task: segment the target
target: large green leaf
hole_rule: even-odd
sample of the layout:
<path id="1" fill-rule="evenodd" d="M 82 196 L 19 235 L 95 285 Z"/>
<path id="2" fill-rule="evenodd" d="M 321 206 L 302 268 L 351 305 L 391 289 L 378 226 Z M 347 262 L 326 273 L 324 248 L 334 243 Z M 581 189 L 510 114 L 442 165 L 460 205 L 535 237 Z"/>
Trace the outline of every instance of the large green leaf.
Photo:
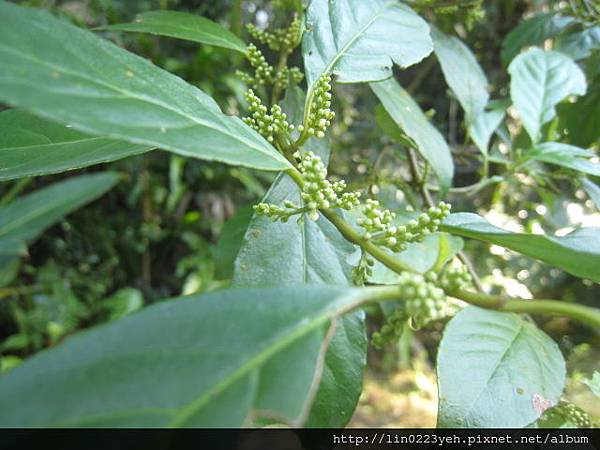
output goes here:
<path id="1" fill-rule="evenodd" d="M 555 403 L 561 395 L 565 381 L 565 363 L 558 347 L 550 338 L 533 324 L 514 314 L 486 310 L 471 306 L 458 313 L 447 325 L 439 348 L 437 365 L 439 393 L 438 427 L 498 428 L 518 428 L 527 426 L 540 416 L 543 404 L 547 402 Z"/>
<path id="2" fill-rule="evenodd" d="M 523 48 L 534 45 L 541 45 L 547 39 L 555 36 L 577 22 L 573 17 L 556 15 L 552 12 L 538 14 L 522 22 L 509 33 L 504 40 L 502 46 L 502 61 L 507 65 Z"/>
<path id="3" fill-rule="evenodd" d="M 442 230 L 457 235 L 484 241 L 504 247 L 542 261 L 560 268 L 576 276 L 589 279 L 596 282 L 600 282 L 600 228 L 591 227 L 581 228 L 565 236 L 559 237 L 554 237 L 538 234 L 515 233 L 493 226 L 480 216 L 470 213 L 457 213 L 449 216 L 441 226 Z"/>
<path id="4" fill-rule="evenodd" d="M 237 36 L 216 23 L 206 18 L 184 12 L 174 11 L 150 11 L 137 15 L 134 22 L 109 25 L 98 29 L 105 30 L 111 30 L 133 32 L 139 32 L 171 37 L 230 49 L 245 53 L 247 49 L 246 45 Z"/>
<path id="5" fill-rule="evenodd" d="M 535 145 L 533 148 L 527 151 L 526 156 L 529 159 L 556 165 L 574 170 L 591 175 L 600 176 L 600 163 L 592 161 L 597 157 L 595 153 L 581 148 L 566 144 L 555 142 L 548 142 Z"/>
<path id="6" fill-rule="evenodd" d="M 561 53 L 533 48 L 523 53 L 513 60 L 508 69 L 511 76 L 510 91 L 511 98 L 527 131 L 533 142 L 537 142 L 541 136 L 541 129 L 543 125 L 554 118 L 556 114 L 555 105 L 569 95 L 583 95 L 586 91 L 586 82 L 585 75 L 573 60 Z"/>
<path id="7" fill-rule="evenodd" d="M 470 50 L 460 39 L 446 35 L 436 29 L 432 29 L 432 35 L 435 54 L 441 66 L 446 81 L 456 96 L 465 112 L 468 124 L 472 122 L 481 114 L 489 99 L 488 84 L 487 78 L 474 55 Z"/>
<path id="8" fill-rule="evenodd" d="M 87 135 L 64 126 L 39 118 L 19 109 L 14 109 L 0 113 L 0 180 L 7 180 L 15 178 L 55 173 L 84 167 L 100 163 L 108 162 L 149 151 L 150 147 L 120 141 Z"/>
<path id="9" fill-rule="evenodd" d="M 255 419 L 261 412 L 291 420 L 299 418 L 305 406 L 317 363 L 314 350 L 320 347 L 328 323 L 342 312 L 358 306 L 371 295 L 364 289 L 301 285 L 267 289 L 230 290 L 162 302 L 119 320 L 70 337 L 61 345 L 38 354 L 0 377 L 0 427 L 52 426 L 193 426 L 234 427 L 243 425 L 252 412 Z M 295 376 L 297 370 L 308 375 L 301 378 Z M 295 384 L 300 379 L 309 383 Z"/>
<path id="10" fill-rule="evenodd" d="M 236 261 L 233 281 L 235 285 L 285 285 L 296 283 L 350 285 L 351 268 L 349 261 L 355 252 L 355 248 L 343 238 L 334 226 L 322 216 L 316 223 L 304 215 L 300 224 L 294 218 L 286 223 L 273 222 L 263 216 L 255 216 L 250 223 Z M 363 312 L 358 312 L 340 319 L 326 356 L 322 380 L 307 425 L 320 427 L 329 426 L 339 427 L 346 424 L 355 408 L 362 388 L 362 376 L 366 361 L 366 336 Z M 268 203 L 281 204 L 285 199 L 301 204 L 300 189 L 287 175 L 281 174 L 267 193 L 263 201 Z M 301 116 L 301 108 L 304 103 L 304 94 L 299 88 L 291 88 L 286 95 L 282 106 L 290 118 Z M 311 140 L 307 144 L 308 148 L 314 150 L 327 162 L 330 148 L 322 141 Z M 306 376 L 302 372 L 296 371 L 293 376 Z"/>
<path id="11" fill-rule="evenodd" d="M 393 79 L 370 84 L 371 88 L 380 100 L 387 111 L 401 129 L 415 142 L 420 153 L 431 166 L 437 175 L 443 190 L 447 190 L 451 185 L 454 171 L 454 167 L 449 147 L 440 133 L 429 121 L 418 105 L 404 89 Z"/>
<path id="12" fill-rule="evenodd" d="M 332 72 L 336 75 L 339 82 L 362 82 L 382 80 L 391 77 L 393 63 L 406 67 L 419 62 L 432 51 L 432 44 L 427 23 L 405 5 L 395 0 L 336 0 L 311 0 L 306 15 L 306 29 L 303 40 L 303 52 L 308 84 L 310 87 L 321 74 Z"/>
<path id="13" fill-rule="evenodd" d="M 145 59 L 132 54 L 86 31 L 54 18 L 46 12 L 21 7 L 0 0 L 0 100 L 14 106 L 20 106 L 48 119 L 71 126 L 83 132 L 163 149 L 187 156 L 270 170 L 280 170 L 289 167 L 289 163 L 257 133 L 237 118 L 225 116 L 209 96 L 175 76 L 153 65 Z"/>
<path id="14" fill-rule="evenodd" d="M 66 215 L 87 203 L 99 197 L 115 185 L 119 179 L 118 173 L 107 172 L 74 177 L 51 185 L 19 198 L 0 209 L 0 239 L 14 239 L 28 241 L 33 240 L 47 228 Z"/>

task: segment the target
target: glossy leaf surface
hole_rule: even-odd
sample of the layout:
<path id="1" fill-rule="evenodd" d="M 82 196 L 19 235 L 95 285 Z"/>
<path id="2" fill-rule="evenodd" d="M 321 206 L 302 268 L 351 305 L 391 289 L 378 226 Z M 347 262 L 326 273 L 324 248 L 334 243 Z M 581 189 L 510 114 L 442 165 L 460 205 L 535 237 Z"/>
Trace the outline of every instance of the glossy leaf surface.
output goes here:
<path id="1" fill-rule="evenodd" d="M 470 306 L 459 313 L 447 324 L 438 352 L 437 368 L 440 402 L 439 406 L 438 427 L 494 428 L 501 427 L 522 428 L 535 421 L 542 412 L 540 405 L 544 402 L 556 403 L 562 392 L 565 381 L 565 363 L 558 347 L 548 336 L 531 323 L 514 314 L 503 313 Z"/>
<path id="2" fill-rule="evenodd" d="M 370 86 L 381 102 L 386 110 L 399 127 L 415 142 L 420 153 L 431 166 L 438 177 L 443 190 L 448 189 L 452 182 L 454 167 L 449 147 L 439 131 L 431 124 L 418 105 L 404 89 L 395 80 L 391 79 L 375 83 L 371 83 Z"/>
<path id="3" fill-rule="evenodd" d="M 0 209 L 0 239 L 15 239 L 27 241 L 34 239 L 47 228 L 69 213 L 102 195 L 116 184 L 120 177 L 116 173 L 106 172 L 74 177 L 64 181 L 57 182 L 19 198 Z"/>
<path id="4" fill-rule="evenodd" d="M 541 137 L 541 129 L 543 125 L 553 119 L 556 114 L 555 105 L 570 95 L 583 95 L 586 91 L 586 81 L 584 73 L 570 58 L 561 53 L 533 48 L 523 53 L 513 60 L 508 69 L 511 76 L 510 89 L 511 98 L 523 124 L 533 142 L 538 142 Z"/>
<path id="5" fill-rule="evenodd" d="M 150 151 L 149 147 L 116 140 L 92 136 L 84 134 L 67 127 L 34 116 L 22 110 L 15 109 L 0 113 L 0 180 L 6 180 L 28 176 L 33 176 L 56 173 L 120 159 Z"/>
<path id="6" fill-rule="evenodd" d="M 591 175 L 600 176 L 600 163 L 593 161 L 596 156 L 594 152 L 586 150 L 570 145 L 557 142 L 545 142 L 537 145 L 526 153 L 526 157 L 535 160 L 567 168 Z"/>
<path id="7" fill-rule="evenodd" d="M 22 107 L 50 120 L 71 126 L 79 131 L 171 151 L 185 156 L 218 161 L 268 170 L 280 170 L 289 167 L 288 162 L 263 138 L 239 119 L 224 115 L 214 101 L 203 92 L 171 74 L 91 33 L 54 18 L 46 12 L 31 9 L 0 1 L 0 100 L 11 105 Z M 24 34 L 22 30 L 36 30 Z"/>
<path id="8" fill-rule="evenodd" d="M 241 426 L 252 411 L 261 410 L 289 418 L 298 413 L 306 400 L 307 386 L 294 384 L 280 377 L 298 370 L 313 374 L 316 361 L 301 366 L 281 366 L 280 362 L 292 361 L 304 352 L 310 353 L 320 344 L 328 322 L 342 311 L 360 304 L 365 295 L 363 290 L 320 286 L 314 287 L 300 285 L 281 288 L 232 290 L 162 302 L 119 320 L 70 337 L 63 344 L 34 356 L 21 365 L 0 377 L 0 426 L 7 426 Z"/>
<path id="9" fill-rule="evenodd" d="M 137 15 L 134 22 L 109 25 L 98 29 L 132 32 L 138 32 L 170 37 L 226 48 L 244 53 L 248 50 L 246 46 L 238 37 L 215 22 L 206 18 L 185 12 L 175 11 L 160 11 L 147 12 Z"/>
<path id="10" fill-rule="evenodd" d="M 487 79 L 475 56 L 467 46 L 457 37 L 449 36 L 433 28 L 432 33 L 435 54 L 441 66 L 445 78 L 465 112 L 468 124 L 472 122 L 481 114 L 489 99 Z"/>
<path id="11" fill-rule="evenodd" d="M 468 213 L 458 213 L 450 215 L 442 225 L 441 229 L 456 235 L 480 240 L 501 246 L 553 265 L 581 278 L 586 278 L 596 282 L 600 282 L 600 228 L 592 227 L 581 228 L 565 236 L 555 237 L 538 234 L 514 233 L 494 226 L 476 214 Z"/>
<path id="12" fill-rule="evenodd" d="M 306 29 L 303 40 L 303 49 L 307 80 L 310 87 L 321 74 L 332 72 L 336 75 L 337 81 L 350 83 L 382 80 L 391 77 L 393 63 L 405 67 L 418 63 L 432 51 L 432 44 L 427 23 L 407 6 L 395 0 L 312 0 L 309 5 L 306 15 Z"/>

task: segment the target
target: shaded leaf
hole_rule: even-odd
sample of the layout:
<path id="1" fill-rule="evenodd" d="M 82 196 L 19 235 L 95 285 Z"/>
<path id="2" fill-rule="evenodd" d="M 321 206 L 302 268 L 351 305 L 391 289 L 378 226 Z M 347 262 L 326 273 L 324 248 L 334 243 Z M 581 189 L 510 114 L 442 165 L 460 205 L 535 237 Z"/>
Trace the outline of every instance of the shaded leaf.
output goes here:
<path id="1" fill-rule="evenodd" d="M 491 102 L 487 109 L 477 116 L 473 122 L 469 126 L 469 135 L 475 144 L 483 154 L 487 156 L 490 140 L 493 134 L 500 125 L 504 118 L 507 106 L 506 102 L 498 101 L 496 102 Z"/>
<path id="2" fill-rule="evenodd" d="M 583 178 L 581 181 L 583 187 L 589 197 L 595 204 L 597 209 L 600 210 L 600 187 L 595 183 L 589 179 Z"/>
<path id="3" fill-rule="evenodd" d="M 87 135 L 67 127 L 39 118 L 19 109 L 0 112 L 0 180 L 7 180 L 22 177 L 56 173 L 120 159 L 149 151 L 150 147 L 120 141 Z"/>
<path id="4" fill-rule="evenodd" d="M 556 165 L 592 175 L 600 176 L 600 163 L 592 161 L 597 156 L 593 152 L 570 145 L 557 142 L 548 142 L 535 145 L 533 148 L 526 152 L 526 158 L 547 163 Z"/>
<path id="5" fill-rule="evenodd" d="M 442 69 L 446 81 L 454 93 L 465 112 L 468 124 L 475 121 L 483 111 L 489 99 L 488 82 L 486 77 L 474 54 L 470 50 L 460 39 L 446 35 L 436 29 L 432 29 L 432 35 L 434 46 L 434 51 Z"/>
<path id="6" fill-rule="evenodd" d="M 138 14 L 134 22 L 109 25 L 97 28 L 101 30 L 107 30 L 148 33 L 156 35 L 171 37 L 235 50 L 242 53 L 246 53 L 248 47 L 236 35 L 227 30 L 217 23 L 204 17 L 180 11 L 163 11 L 159 10 Z"/>
<path id="7" fill-rule="evenodd" d="M 237 427 L 242 425 L 251 412 L 266 411 L 292 420 L 298 417 L 302 411 L 310 385 L 291 383 L 287 376 L 300 369 L 307 374 L 314 373 L 316 361 L 308 358 L 321 344 L 326 326 L 333 317 L 361 304 L 367 297 L 367 290 L 334 287 L 301 285 L 281 288 L 230 290 L 162 302 L 119 320 L 70 337 L 61 345 L 40 353 L 0 377 L 0 426 L 187 426 Z M 280 362 L 303 356 L 303 365 L 281 366 Z M 309 376 L 301 379 L 311 381 Z"/>
<path id="8" fill-rule="evenodd" d="M 573 103 L 564 103 L 557 106 L 560 124 L 566 132 L 565 138 L 568 143 L 582 147 L 587 147 L 600 144 L 600 77 L 597 76 L 591 85 L 587 94 L 579 98 Z"/>
<path id="9" fill-rule="evenodd" d="M 481 240 L 504 247 L 542 261 L 560 268 L 576 276 L 589 279 L 600 283 L 600 228 L 591 227 L 581 228 L 565 236 L 555 237 L 538 234 L 514 233 L 494 226 L 476 214 L 468 213 L 459 213 L 450 215 L 440 227 L 443 230 L 456 235 Z"/>
<path id="10" fill-rule="evenodd" d="M 395 0 L 339 0 L 334 2 L 327 0 L 312 0 L 309 5 L 306 15 L 306 29 L 303 40 L 303 50 L 308 86 L 312 86 L 321 74 L 332 72 L 337 76 L 337 81 L 350 83 L 382 80 L 391 77 L 393 63 L 406 67 L 418 63 L 432 51 L 432 44 L 427 23 L 407 6 Z"/>
<path id="11" fill-rule="evenodd" d="M 556 40 L 554 49 L 558 51 L 566 54 L 574 60 L 579 60 L 589 57 L 593 51 L 600 48 L 600 26 L 595 26 L 581 31 L 573 32 L 559 36 Z"/>
<path id="12" fill-rule="evenodd" d="M 21 197 L 5 206 L 0 208 L 0 239 L 6 239 L 30 241 L 38 237 L 44 230 L 83 205 L 101 196 L 115 185 L 119 179 L 118 173 L 106 172 L 73 177 L 67 180 L 54 183 L 25 196 Z"/>
<path id="13" fill-rule="evenodd" d="M 585 76 L 579 67 L 568 57 L 561 53 L 533 48 L 523 53 L 513 60 L 508 69 L 511 76 L 510 93 L 512 101 L 519 114 L 525 128 L 534 143 L 539 140 L 542 126 L 556 116 L 555 105 L 569 95 L 583 95 L 586 91 L 586 81 Z"/>
<path id="14" fill-rule="evenodd" d="M 385 109 L 404 133 L 414 140 L 420 153 L 431 166 L 438 177 L 442 190 L 447 190 L 451 185 L 454 171 L 454 167 L 449 147 L 439 131 L 431 124 L 418 105 L 404 89 L 395 80 L 392 79 L 370 84 L 373 91 L 381 101 Z"/>
<path id="15" fill-rule="evenodd" d="M 584 380 L 583 383 L 587 385 L 589 387 L 596 397 L 600 397 L 600 372 L 596 371 L 595 370 L 592 377 L 593 378 Z"/>
<path id="16" fill-rule="evenodd" d="M 289 167 L 289 163 L 257 133 L 237 118 L 226 116 L 209 96 L 175 76 L 153 65 L 145 59 L 132 54 L 86 31 L 54 18 L 46 12 L 21 7 L 0 0 L 0 100 L 14 106 L 19 106 L 48 119 L 71 126 L 79 131 L 167 150 L 186 156 L 218 161 L 268 170 L 281 170 Z M 36 30 L 24 34 L 23 30 Z"/>
<path id="17" fill-rule="evenodd" d="M 561 395 L 565 381 L 565 363 L 558 347 L 550 338 L 533 324 L 521 319 L 517 314 L 503 313 L 469 306 L 458 314 L 447 324 L 438 352 L 437 369 L 440 401 L 438 419 L 438 427 L 497 428 L 517 428 L 524 427 L 536 420 L 543 411 L 537 406 L 540 401 L 556 403 Z"/>
<path id="18" fill-rule="evenodd" d="M 524 48 L 529 46 L 540 45 L 547 39 L 555 36 L 577 22 L 573 17 L 556 15 L 552 12 L 539 14 L 523 21 L 506 36 L 502 44 L 502 61 L 507 64 Z"/>
<path id="19" fill-rule="evenodd" d="M 233 269 L 235 261 L 243 241 L 244 236 L 254 211 L 249 206 L 241 209 L 230 219 L 225 224 L 213 253 L 215 264 L 215 277 L 218 279 L 230 279 L 233 274 Z"/>

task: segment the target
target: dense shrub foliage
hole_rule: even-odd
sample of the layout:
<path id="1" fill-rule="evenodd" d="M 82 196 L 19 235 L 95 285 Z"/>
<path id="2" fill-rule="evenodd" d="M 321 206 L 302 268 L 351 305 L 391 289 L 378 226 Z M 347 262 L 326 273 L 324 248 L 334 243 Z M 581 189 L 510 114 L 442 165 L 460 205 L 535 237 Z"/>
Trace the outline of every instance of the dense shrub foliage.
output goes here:
<path id="1" fill-rule="evenodd" d="M 436 358 L 440 427 L 593 426 L 596 419 L 565 395 L 565 384 L 575 384 L 597 396 L 600 389 L 598 366 L 575 371 L 564 359 L 577 354 L 592 361 L 598 344 L 600 263 L 600 10 L 591 2 L 463 2 L 379 0 L 307 0 L 203 2 L 190 12 L 164 2 L 154 11 L 141 4 L 132 12 L 119 2 L 18 5 L 0 0 L 0 189 L 0 426 L 261 426 L 267 424 L 319 427 L 346 426 L 357 406 L 369 352 L 392 352 L 399 341 L 424 339 Z"/>

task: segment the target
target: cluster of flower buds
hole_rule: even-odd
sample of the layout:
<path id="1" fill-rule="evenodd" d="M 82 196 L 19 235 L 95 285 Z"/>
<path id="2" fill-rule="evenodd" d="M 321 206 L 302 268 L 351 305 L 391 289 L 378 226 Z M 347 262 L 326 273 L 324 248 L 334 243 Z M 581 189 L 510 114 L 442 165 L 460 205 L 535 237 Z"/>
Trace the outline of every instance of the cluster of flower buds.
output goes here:
<path id="1" fill-rule="evenodd" d="M 405 314 L 407 315 L 412 326 L 417 329 L 426 325 L 430 322 L 443 318 L 448 314 L 447 301 L 445 293 L 440 287 L 436 286 L 437 277 L 435 273 L 431 272 L 425 275 L 404 273 L 400 276 L 401 296 L 405 301 Z"/>
<path id="2" fill-rule="evenodd" d="M 565 426 L 575 426 L 578 428 L 591 428 L 593 425 L 589 414 L 584 410 L 569 402 L 562 400 L 556 405 L 546 410 L 539 419 L 541 426 L 549 428 L 559 428 Z"/>
<path id="3" fill-rule="evenodd" d="M 446 317 L 449 313 L 446 296 L 443 290 L 437 286 L 437 275 L 431 272 L 424 275 L 405 272 L 400 275 L 397 283 L 399 288 L 399 298 L 404 301 L 402 306 L 389 315 L 384 326 L 372 336 L 372 342 L 374 346 L 379 347 L 399 336 L 406 322 L 416 330 L 431 322 Z"/>
<path id="4" fill-rule="evenodd" d="M 326 129 L 330 126 L 335 114 L 331 109 L 331 75 L 325 74 L 319 78 L 315 85 L 313 93 L 314 96 L 311 104 L 310 111 L 307 122 L 299 127 L 299 131 L 305 132 L 310 136 L 316 136 L 318 139 L 324 137 Z"/>
<path id="5" fill-rule="evenodd" d="M 332 183 L 327 179 L 327 170 L 320 157 L 311 152 L 307 152 L 300 157 L 300 161 L 298 167 L 304 178 L 304 183 L 301 196 L 304 203 L 309 212 L 309 217 L 313 220 L 317 220 L 319 216 L 318 209 L 340 208 L 349 210 L 359 205 L 360 192 L 344 192 L 346 189 L 346 184 L 343 180 Z"/>
<path id="6" fill-rule="evenodd" d="M 301 36 L 301 19 L 295 18 L 287 29 L 277 29 L 270 31 L 260 29 L 252 24 L 247 24 L 247 31 L 253 39 L 266 45 L 272 50 L 277 51 L 285 50 L 290 53 L 298 46 Z"/>
<path id="7" fill-rule="evenodd" d="M 388 343 L 398 339 L 401 335 L 408 318 L 405 313 L 404 308 L 401 307 L 396 309 L 387 316 L 386 323 L 382 326 L 380 330 L 373 333 L 371 339 L 371 343 L 375 348 L 380 349 L 384 347 Z"/>
<path id="8" fill-rule="evenodd" d="M 379 202 L 375 200 L 368 200 L 365 206 L 364 213 L 364 217 L 358 219 L 357 222 L 365 231 L 364 237 L 379 245 L 385 246 L 395 252 L 400 252 L 405 250 L 408 243 L 421 242 L 425 236 L 436 231 L 443 220 L 449 215 L 451 205 L 441 202 L 436 207 L 432 207 L 414 219 L 403 225 L 393 226 L 392 222 L 395 217 L 395 214 L 386 209 L 383 210 L 379 208 Z"/>
<path id="9" fill-rule="evenodd" d="M 301 83 L 304 77 L 304 75 L 301 70 L 297 67 L 285 67 L 280 71 L 276 74 L 273 82 L 274 86 L 278 87 L 279 89 L 284 90 L 291 84 L 293 85 L 297 85 Z"/>
<path id="10" fill-rule="evenodd" d="M 327 179 L 327 170 L 320 157 L 311 152 L 301 155 L 296 155 L 300 160 L 298 167 L 304 179 L 301 195 L 304 206 L 300 206 L 288 201 L 284 203 L 286 210 L 274 205 L 261 204 L 254 207 L 257 213 L 279 220 L 283 217 L 306 212 L 311 220 L 317 220 L 319 216 L 319 209 L 341 208 L 347 210 L 354 208 L 360 204 L 360 192 L 345 192 L 347 184 L 343 181 L 331 182 Z"/>
<path id="11" fill-rule="evenodd" d="M 269 142 L 273 142 L 276 134 L 287 134 L 295 127 L 287 122 L 287 116 L 278 104 L 271 107 L 270 114 L 267 108 L 262 102 L 258 96 L 250 89 L 244 94 L 249 106 L 250 116 L 243 118 L 244 122 L 253 128 L 266 138 Z"/>
<path id="12" fill-rule="evenodd" d="M 352 273 L 352 277 L 353 285 L 358 286 L 362 286 L 373 274 L 374 259 L 370 258 L 367 253 L 363 252 L 361 256 L 360 260 L 357 266 L 353 268 Z"/>
<path id="13" fill-rule="evenodd" d="M 275 70 L 266 60 L 266 59 L 260 50 L 253 44 L 248 44 L 248 50 L 247 57 L 254 70 L 254 76 L 250 76 L 250 75 L 241 71 L 237 71 L 236 73 L 243 82 L 256 87 L 271 84 L 274 82 L 275 74 Z"/>
<path id="14" fill-rule="evenodd" d="M 439 278 L 439 286 L 443 288 L 446 292 L 450 293 L 469 288 L 472 286 L 473 282 L 471 275 L 466 266 L 462 265 L 456 267 L 448 266 Z"/>
<path id="15" fill-rule="evenodd" d="M 286 223 L 292 215 L 296 215 L 304 211 L 296 205 L 290 201 L 284 201 L 284 208 L 272 204 L 262 203 L 256 204 L 253 208 L 258 215 L 262 215 L 270 218 L 273 222 L 280 221 Z"/>

